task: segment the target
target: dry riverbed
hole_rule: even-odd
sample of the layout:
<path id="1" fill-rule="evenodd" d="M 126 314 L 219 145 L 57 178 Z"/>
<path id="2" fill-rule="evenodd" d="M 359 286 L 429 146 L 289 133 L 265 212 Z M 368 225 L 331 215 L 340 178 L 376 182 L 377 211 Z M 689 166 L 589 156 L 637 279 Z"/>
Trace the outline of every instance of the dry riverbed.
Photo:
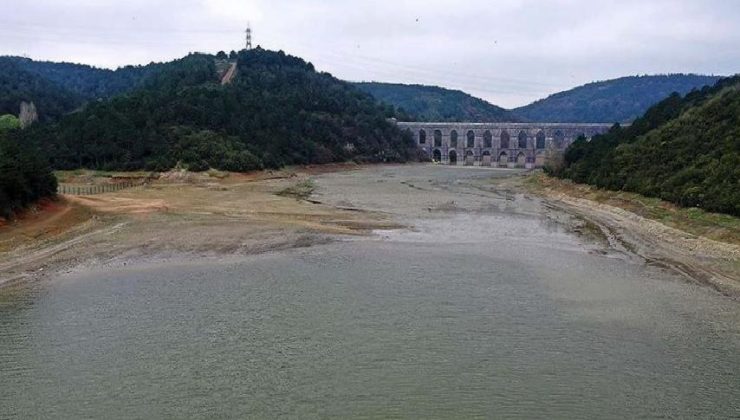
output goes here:
<path id="1" fill-rule="evenodd" d="M 482 211 L 498 202 L 508 211 L 524 213 L 544 213 L 575 231 L 590 235 L 606 249 L 614 250 L 682 274 L 692 280 L 708 285 L 729 296 L 740 297 L 740 238 L 737 219 L 713 215 L 688 216 L 662 203 L 647 205 L 636 196 L 603 193 L 525 173 L 469 168 L 477 173 L 475 180 L 451 186 L 424 178 L 424 170 L 447 171 L 445 167 L 424 169 L 413 177 L 401 179 L 405 173 L 382 166 L 331 165 L 246 174 L 172 172 L 158 177 L 145 186 L 92 196 L 63 196 L 59 201 L 46 203 L 20 220 L 0 229 L 0 285 L 7 285 L 66 269 L 82 268 L 98 264 L 123 265 L 136 261 L 193 258 L 219 258 L 226 255 L 250 254 L 327 242 L 341 235 L 365 235 L 377 230 L 402 228 L 412 219 L 465 210 Z M 64 173 L 65 182 L 99 183 L 116 177 L 97 177 Z M 323 179 L 322 173 L 357 171 L 357 176 Z M 378 194 L 390 199 L 384 204 L 374 202 Z M 315 192 L 317 176 L 321 179 L 320 190 Z"/>
<path id="2" fill-rule="evenodd" d="M 326 172 L 353 169 L 355 165 L 329 165 L 321 167 L 309 167 L 245 174 L 197 174 L 178 172 L 165 174 L 146 186 L 91 196 L 62 196 L 58 201 L 46 203 L 17 221 L 0 229 L 0 285 L 7 285 L 61 270 L 100 264 L 124 265 L 135 260 L 204 257 L 215 257 L 227 254 L 249 254 L 326 242 L 333 235 L 361 235 L 376 229 L 391 229 L 399 226 L 383 214 L 327 206 L 304 200 L 310 193 L 312 176 Z"/>

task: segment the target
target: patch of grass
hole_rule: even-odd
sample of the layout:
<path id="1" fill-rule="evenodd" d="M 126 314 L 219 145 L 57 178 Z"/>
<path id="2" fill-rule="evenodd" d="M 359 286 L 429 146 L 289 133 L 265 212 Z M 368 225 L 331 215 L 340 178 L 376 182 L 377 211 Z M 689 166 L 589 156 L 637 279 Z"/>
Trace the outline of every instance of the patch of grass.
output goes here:
<path id="1" fill-rule="evenodd" d="M 217 170 L 215 169 L 209 169 L 206 173 L 208 177 L 213 178 L 215 178 L 221 180 L 226 178 L 230 176 L 229 172 Z"/>
<path id="2" fill-rule="evenodd" d="M 601 190 L 591 186 L 580 184 L 576 184 L 569 180 L 563 180 L 551 177 L 541 173 L 535 173 L 525 178 L 521 184 L 532 193 L 542 193 L 553 192 L 567 195 L 572 197 L 586 199 L 624 209 L 649 219 L 658 221 L 668 226 L 696 235 L 719 241 L 740 245 L 740 218 L 725 214 L 708 212 L 699 208 L 683 208 L 662 200 L 633 193 L 618 191 Z"/>
<path id="3" fill-rule="evenodd" d="M 282 196 L 295 198 L 297 200 L 304 200 L 310 197 L 316 188 L 315 183 L 311 179 L 307 179 L 299 182 L 278 192 L 277 195 Z"/>

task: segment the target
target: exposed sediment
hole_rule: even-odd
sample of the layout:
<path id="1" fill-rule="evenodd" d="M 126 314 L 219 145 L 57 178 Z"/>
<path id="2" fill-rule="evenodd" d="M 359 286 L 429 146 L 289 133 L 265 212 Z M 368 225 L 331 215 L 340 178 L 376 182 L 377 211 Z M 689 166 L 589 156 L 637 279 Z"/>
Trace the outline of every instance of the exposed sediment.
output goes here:
<path id="1" fill-rule="evenodd" d="M 580 217 L 596 225 L 614 246 L 643 258 L 647 263 L 666 268 L 678 273 L 690 280 L 709 286 L 730 297 L 740 300 L 740 244 L 715 240 L 672 227 L 658 221 L 647 218 L 620 207 L 580 197 L 568 189 L 537 186 L 529 189 L 556 207 Z"/>
<path id="2" fill-rule="evenodd" d="M 531 188 L 519 171 L 469 169 L 411 165 L 387 167 L 334 166 L 211 177 L 207 175 L 164 176 L 146 188 L 82 197 L 66 197 L 50 208 L 11 226 L 0 229 L 0 285 L 23 281 L 73 267 L 174 258 L 204 258 L 257 253 L 324 243 L 349 235 L 365 235 L 377 230 L 402 228 L 416 220 L 438 217 L 452 213 L 486 214 L 516 214 L 528 217 L 545 217 L 572 231 L 590 236 L 589 240 L 607 252 L 616 252 L 645 263 L 666 268 L 737 299 L 740 295 L 740 246 L 688 233 L 621 208 L 546 188 Z M 322 173 L 333 171 L 340 173 L 322 177 Z"/>

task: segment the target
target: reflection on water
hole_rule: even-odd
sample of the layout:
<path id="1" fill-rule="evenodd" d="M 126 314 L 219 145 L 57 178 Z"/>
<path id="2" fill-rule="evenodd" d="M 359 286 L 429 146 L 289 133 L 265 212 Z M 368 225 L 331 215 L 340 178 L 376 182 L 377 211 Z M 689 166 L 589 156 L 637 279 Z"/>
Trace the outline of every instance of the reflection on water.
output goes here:
<path id="1" fill-rule="evenodd" d="M 62 276 L 48 283 L 0 295 L 0 417 L 145 417 L 473 417 L 733 417 L 740 413 L 740 307 L 710 290 L 689 284 L 664 272 L 627 261 L 595 255 L 579 239 L 538 217 L 454 213 L 417 222 L 415 231 L 385 232 L 377 238 L 217 262 L 149 266 Z"/>

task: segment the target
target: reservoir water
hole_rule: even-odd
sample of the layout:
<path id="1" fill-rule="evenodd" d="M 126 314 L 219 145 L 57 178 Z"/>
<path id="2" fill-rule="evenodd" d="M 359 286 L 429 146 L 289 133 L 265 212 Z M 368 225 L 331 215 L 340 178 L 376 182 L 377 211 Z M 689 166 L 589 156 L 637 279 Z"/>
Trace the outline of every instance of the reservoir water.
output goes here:
<path id="1" fill-rule="evenodd" d="M 676 275 L 613 252 L 603 252 L 598 244 L 573 234 L 538 201 L 513 193 L 490 190 L 485 182 L 494 172 L 428 167 L 393 167 L 319 176 L 317 196 L 321 201 L 388 212 L 411 228 L 304 248 L 256 255 L 77 271 L 0 293 L 0 418 L 313 418 L 317 417 L 526 418 L 737 418 L 740 414 L 740 306 L 734 301 Z"/>

